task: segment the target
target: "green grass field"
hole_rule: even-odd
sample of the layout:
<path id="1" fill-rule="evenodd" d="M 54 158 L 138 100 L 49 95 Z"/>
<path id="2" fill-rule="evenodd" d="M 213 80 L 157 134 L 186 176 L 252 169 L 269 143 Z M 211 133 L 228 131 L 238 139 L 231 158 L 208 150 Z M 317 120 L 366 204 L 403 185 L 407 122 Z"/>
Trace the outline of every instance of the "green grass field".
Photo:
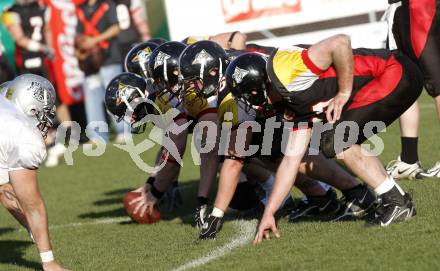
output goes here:
<path id="1" fill-rule="evenodd" d="M 198 168 L 191 164 L 188 152 L 180 178 L 185 205 L 155 225 L 139 225 L 127 222 L 121 202 L 124 192 L 142 185 L 147 176 L 136 167 L 126 152 L 109 146 L 102 157 L 85 157 L 80 151 L 74 152 L 74 166 L 62 165 L 53 169 L 42 168 L 39 173 L 40 185 L 48 208 L 51 232 L 56 258 L 71 270 L 168 270 L 193 268 L 199 270 L 420 270 L 440 270 L 440 202 L 440 180 L 402 181 L 402 186 L 413 193 L 418 213 L 417 217 L 407 223 L 393 225 L 388 228 L 366 228 L 363 221 L 330 223 L 307 222 L 298 224 L 288 224 L 284 218 L 278 223 L 283 238 L 253 246 L 250 241 L 254 236 L 256 221 L 228 220 L 217 240 L 200 243 L 196 243 L 197 231 L 191 225 L 198 179 Z M 39 258 L 36 248 L 29 240 L 27 235 L 4 209 L 0 209 L 0 271 L 39 269 Z M 438 139 L 440 130 L 432 101 L 426 94 L 421 99 L 422 119 L 419 151 L 423 165 L 430 168 L 440 156 L 440 145 Z M 396 158 L 400 149 L 399 129 L 396 123 L 381 135 L 385 143 L 385 152 L 380 156 L 384 163 Z M 151 151 L 144 156 L 151 164 L 156 152 Z M 300 193 L 294 192 L 298 198 Z"/>

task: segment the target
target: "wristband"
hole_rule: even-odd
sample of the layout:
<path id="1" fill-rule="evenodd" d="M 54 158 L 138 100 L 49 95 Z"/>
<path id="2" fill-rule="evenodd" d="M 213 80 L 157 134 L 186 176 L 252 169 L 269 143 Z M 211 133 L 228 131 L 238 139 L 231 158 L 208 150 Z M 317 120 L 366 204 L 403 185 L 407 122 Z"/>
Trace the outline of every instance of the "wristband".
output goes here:
<path id="1" fill-rule="evenodd" d="M 40 256 L 42 263 L 46 263 L 54 261 L 54 256 L 52 251 L 51 250 L 49 251 L 40 253 Z"/>
<path id="2" fill-rule="evenodd" d="M 147 179 L 146 183 L 147 183 L 151 186 L 153 186 L 154 180 L 155 182 L 155 177 L 151 176 Z"/>
<path id="3" fill-rule="evenodd" d="M 157 200 L 161 199 L 164 193 L 165 192 L 162 192 L 156 189 L 154 185 L 152 185 L 150 189 L 151 194 L 157 199 L 159 199 Z"/>

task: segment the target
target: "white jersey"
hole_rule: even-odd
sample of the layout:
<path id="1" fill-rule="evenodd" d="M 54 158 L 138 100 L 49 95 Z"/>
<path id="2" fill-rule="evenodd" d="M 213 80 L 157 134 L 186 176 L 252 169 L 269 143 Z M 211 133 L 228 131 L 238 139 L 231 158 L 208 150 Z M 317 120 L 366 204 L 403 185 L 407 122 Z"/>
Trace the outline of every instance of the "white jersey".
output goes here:
<path id="1" fill-rule="evenodd" d="M 8 172 L 14 170 L 25 169 L 37 169 L 46 156 L 46 150 L 43 138 L 40 132 L 32 121 L 4 97 L 0 94 L 0 185 L 10 182 Z"/>

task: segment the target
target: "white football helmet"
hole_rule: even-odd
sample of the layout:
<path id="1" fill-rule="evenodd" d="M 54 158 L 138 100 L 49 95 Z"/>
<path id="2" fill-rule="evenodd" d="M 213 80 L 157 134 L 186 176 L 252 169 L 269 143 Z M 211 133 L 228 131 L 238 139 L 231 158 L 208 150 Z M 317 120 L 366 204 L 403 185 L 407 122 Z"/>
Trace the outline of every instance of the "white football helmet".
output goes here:
<path id="1" fill-rule="evenodd" d="M 53 120 L 55 116 L 55 105 L 56 93 L 54 88 L 48 80 L 40 76 L 32 74 L 24 74 L 7 83 L 6 96 L 19 110 L 36 123 L 37 128 L 42 132 L 43 137 L 45 137 L 49 128 L 53 126 Z"/>

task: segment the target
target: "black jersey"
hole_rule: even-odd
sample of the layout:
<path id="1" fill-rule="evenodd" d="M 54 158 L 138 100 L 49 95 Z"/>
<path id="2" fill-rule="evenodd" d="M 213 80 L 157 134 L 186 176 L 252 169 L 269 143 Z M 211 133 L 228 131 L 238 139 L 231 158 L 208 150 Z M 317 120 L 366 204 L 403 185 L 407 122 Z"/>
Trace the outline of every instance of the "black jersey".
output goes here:
<path id="1" fill-rule="evenodd" d="M 118 41 L 125 44 L 130 43 L 132 44 L 140 41 L 140 35 L 135 26 L 132 16 L 133 9 L 141 8 L 137 7 L 134 2 L 137 0 L 115 0 L 116 7 L 117 17 L 118 18 L 119 26 L 121 30 L 120 34 L 118 36 Z"/>
<path id="2" fill-rule="evenodd" d="M 5 13 L 3 18 L 3 22 L 5 25 L 20 24 L 23 31 L 24 36 L 36 42 L 43 43 L 45 42 L 43 32 L 45 23 L 44 18 L 45 8 L 36 2 L 26 5 L 18 5 L 16 4 L 10 7 Z M 33 52 L 21 47 L 16 46 L 16 54 L 15 61 L 18 68 L 33 69 L 37 69 L 43 67 L 43 63 L 44 55 L 39 52 Z"/>

